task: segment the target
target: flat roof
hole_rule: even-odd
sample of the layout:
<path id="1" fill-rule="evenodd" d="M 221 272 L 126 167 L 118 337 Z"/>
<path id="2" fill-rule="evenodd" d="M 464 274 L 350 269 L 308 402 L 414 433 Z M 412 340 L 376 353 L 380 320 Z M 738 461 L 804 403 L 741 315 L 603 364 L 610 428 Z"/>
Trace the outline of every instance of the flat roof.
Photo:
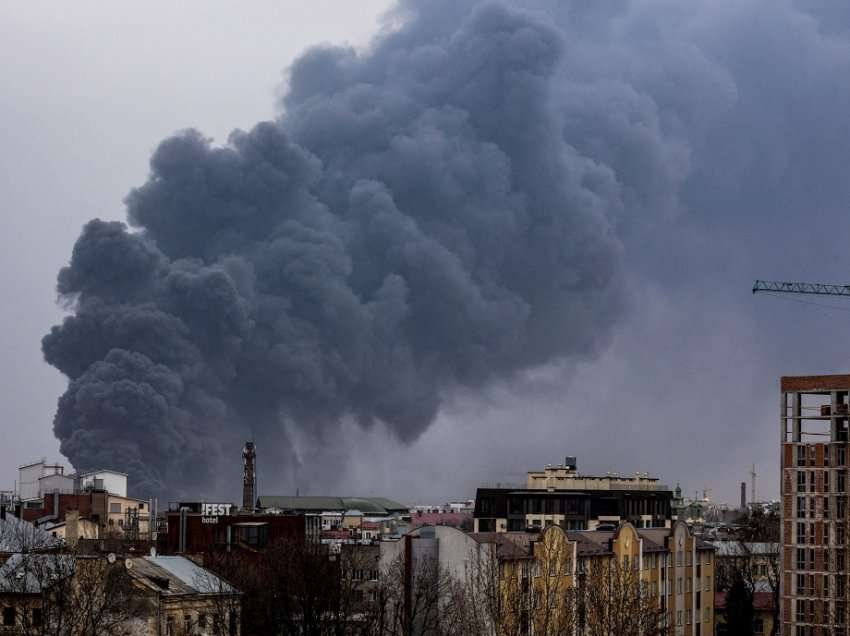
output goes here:
<path id="1" fill-rule="evenodd" d="M 850 390 L 850 375 L 846 374 L 842 375 L 800 376 L 781 376 L 781 391 L 785 392 L 804 391 L 821 391 L 844 390 Z"/>

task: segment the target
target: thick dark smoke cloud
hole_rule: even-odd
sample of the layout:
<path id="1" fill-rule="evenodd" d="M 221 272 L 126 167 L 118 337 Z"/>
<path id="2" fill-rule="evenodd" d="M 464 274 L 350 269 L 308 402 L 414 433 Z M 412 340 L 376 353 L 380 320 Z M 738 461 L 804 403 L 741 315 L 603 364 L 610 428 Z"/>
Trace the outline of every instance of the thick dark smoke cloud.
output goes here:
<path id="1" fill-rule="evenodd" d="M 589 175 L 562 138 L 562 119 L 552 91 L 565 46 L 561 32 L 546 18 L 496 4 L 466 7 L 453 29 L 415 17 L 364 55 L 343 49 L 314 49 L 294 65 L 282 120 L 233 133 L 227 145 L 217 147 L 193 130 L 163 141 L 152 157 L 150 180 L 126 197 L 130 226 L 93 220 L 84 229 L 57 287 L 74 312 L 44 339 L 45 358 L 72 380 L 57 410 L 55 429 L 63 451 L 79 469 L 106 464 L 128 469 L 139 493 L 162 493 L 201 487 L 222 452 L 233 452 L 239 437 L 256 437 L 268 456 L 297 461 L 286 444 L 288 429 L 326 435 L 342 417 L 355 417 L 365 428 L 380 420 L 401 440 L 414 441 L 436 416 L 443 393 L 457 387 L 480 387 L 553 360 L 591 356 L 603 346 L 623 306 L 618 280 L 621 246 L 612 230 L 606 202 L 583 182 Z"/>
<path id="2" fill-rule="evenodd" d="M 681 433 L 681 414 L 688 411 L 690 441 L 708 447 L 764 415 L 752 396 L 764 396 L 772 422 L 776 373 L 803 371 L 771 344 L 751 356 L 727 340 L 750 333 L 738 295 L 757 276 L 846 279 L 844 249 L 823 239 L 843 223 L 850 200 L 850 83 L 850 12 L 833 0 L 555 1 L 403 0 L 367 52 L 328 46 L 309 51 L 292 66 L 280 120 L 235 133 L 223 147 L 190 130 L 162 142 L 151 160 L 151 178 L 127 197 L 129 227 L 94 220 L 85 227 L 57 288 L 73 313 L 44 339 L 45 358 L 71 379 L 57 411 L 55 431 L 75 467 L 125 466 L 141 494 L 210 489 L 244 437 L 256 437 L 279 486 L 323 478 L 329 467 L 301 465 L 305 438 L 317 448 L 333 440 L 340 419 L 351 418 L 367 429 L 379 422 L 403 442 L 413 442 L 430 426 L 447 395 L 505 385 L 541 366 L 572 368 L 613 348 L 622 357 L 591 369 L 597 403 L 565 409 L 582 420 L 578 435 L 642 436 L 662 445 Z M 689 412 L 708 392 L 748 404 L 732 418 L 719 408 Z M 830 256 L 813 268 L 811 252 L 802 245 Z M 663 402 L 667 420 L 647 414 Z M 736 380 L 725 366 L 737 351 Z M 783 340 L 781 321 L 768 336 Z"/>

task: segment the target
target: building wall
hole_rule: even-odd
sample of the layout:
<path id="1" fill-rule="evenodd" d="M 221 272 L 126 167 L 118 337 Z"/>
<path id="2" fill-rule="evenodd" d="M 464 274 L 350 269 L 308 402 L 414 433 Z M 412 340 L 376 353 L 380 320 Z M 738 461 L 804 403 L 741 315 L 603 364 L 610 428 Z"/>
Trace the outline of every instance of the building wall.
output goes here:
<path id="1" fill-rule="evenodd" d="M 74 478 L 63 475 L 55 474 L 53 475 L 44 476 L 39 479 L 38 487 L 39 491 L 38 497 L 42 497 L 47 493 L 74 494 Z"/>
<path id="2" fill-rule="evenodd" d="M 127 497 L 127 475 L 111 471 L 99 471 L 80 475 L 80 484 L 81 488 L 94 488 L 96 479 L 102 481 L 104 490 L 111 494 L 121 497 Z"/>
<path id="3" fill-rule="evenodd" d="M 237 596 L 230 596 L 219 598 L 201 598 L 194 596 L 186 598 L 163 598 L 160 615 L 149 618 L 149 636 L 186 636 L 204 634 L 227 634 L 231 636 L 239 636 L 241 632 L 241 605 Z M 234 615 L 235 632 L 229 632 L 231 611 Z M 216 630 L 214 624 L 217 620 L 221 622 L 221 630 Z M 206 627 L 201 627 L 201 622 L 205 622 Z"/>

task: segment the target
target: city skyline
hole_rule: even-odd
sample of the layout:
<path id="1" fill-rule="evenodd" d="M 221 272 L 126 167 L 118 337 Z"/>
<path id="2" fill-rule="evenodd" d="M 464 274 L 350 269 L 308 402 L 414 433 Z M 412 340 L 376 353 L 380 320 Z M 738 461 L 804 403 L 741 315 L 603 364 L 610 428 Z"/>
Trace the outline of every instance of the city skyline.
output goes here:
<path id="1" fill-rule="evenodd" d="M 616 292 L 612 306 L 593 306 L 599 331 L 575 336 L 581 345 L 565 355 L 511 370 L 479 383 L 446 383 L 435 420 L 400 438 L 380 420 L 363 429 L 352 412 L 315 434 L 293 434 L 278 452 L 273 444 L 258 444 L 258 493 L 385 493 L 411 504 L 471 495 L 479 484 L 513 480 L 518 473 L 577 454 L 588 473 L 648 471 L 672 486 L 681 481 L 687 497 L 708 487 L 714 500 L 737 504 L 739 486 L 756 464 L 759 499 L 779 499 L 775 401 L 781 375 L 847 373 L 841 328 L 850 305 L 830 301 L 751 296 L 754 278 L 850 283 L 844 219 L 850 200 L 850 181 L 841 176 L 850 164 L 850 95 L 840 80 L 850 65 L 850 24 L 837 3 L 697 2 L 675 12 L 661 2 L 568 10 L 531 0 L 517 4 L 502 18 L 511 25 L 527 20 L 563 46 L 549 88 L 559 110 L 569 170 L 594 184 L 585 203 L 599 214 L 617 257 L 608 293 Z M 190 126 L 224 144 L 231 129 L 283 116 L 284 72 L 311 44 L 353 43 L 367 59 L 376 49 L 372 36 L 419 16 L 378 17 L 391 3 L 375 1 L 352 11 L 345 2 L 326 2 L 320 18 L 294 3 L 263 3 L 243 14 L 222 4 L 148 7 L 144 14 L 83 3 L 65 15 L 46 4 L 0 8 L 0 49 L 13 63 L 0 70 L 5 92 L 0 114 L 7 122 L 0 194 L 8 223 L 2 288 L 8 304 L 0 345 L 9 361 L 2 396 L 0 482 L 12 484 L 18 465 L 40 457 L 64 461 L 50 429 L 57 399 L 66 390 L 66 379 L 42 361 L 40 338 L 65 315 L 56 303 L 55 281 L 87 220 L 126 221 L 122 198 L 145 183 L 148 161 L 161 139 Z M 429 4 L 435 43 L 450 39 L 481 3 Z M 236 445 L 226 461 L 207 468 L 224 477 L 213 494 L 239 499 L 240 456 Z"/>

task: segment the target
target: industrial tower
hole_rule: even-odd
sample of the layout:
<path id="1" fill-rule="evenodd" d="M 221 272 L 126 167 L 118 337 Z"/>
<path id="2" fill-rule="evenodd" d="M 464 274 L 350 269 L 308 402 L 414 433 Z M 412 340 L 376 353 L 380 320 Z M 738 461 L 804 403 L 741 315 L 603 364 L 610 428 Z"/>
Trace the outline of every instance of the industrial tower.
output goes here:
<path id="1" fill-rule="evenodd" d="M 244 461 L 243 490 L 243 495 L 242 512 L 252 512 L 255 510 L 256 494 L 256 455 L 255 446 L 252 441 L 246 441 L 242 454 Z"/>

